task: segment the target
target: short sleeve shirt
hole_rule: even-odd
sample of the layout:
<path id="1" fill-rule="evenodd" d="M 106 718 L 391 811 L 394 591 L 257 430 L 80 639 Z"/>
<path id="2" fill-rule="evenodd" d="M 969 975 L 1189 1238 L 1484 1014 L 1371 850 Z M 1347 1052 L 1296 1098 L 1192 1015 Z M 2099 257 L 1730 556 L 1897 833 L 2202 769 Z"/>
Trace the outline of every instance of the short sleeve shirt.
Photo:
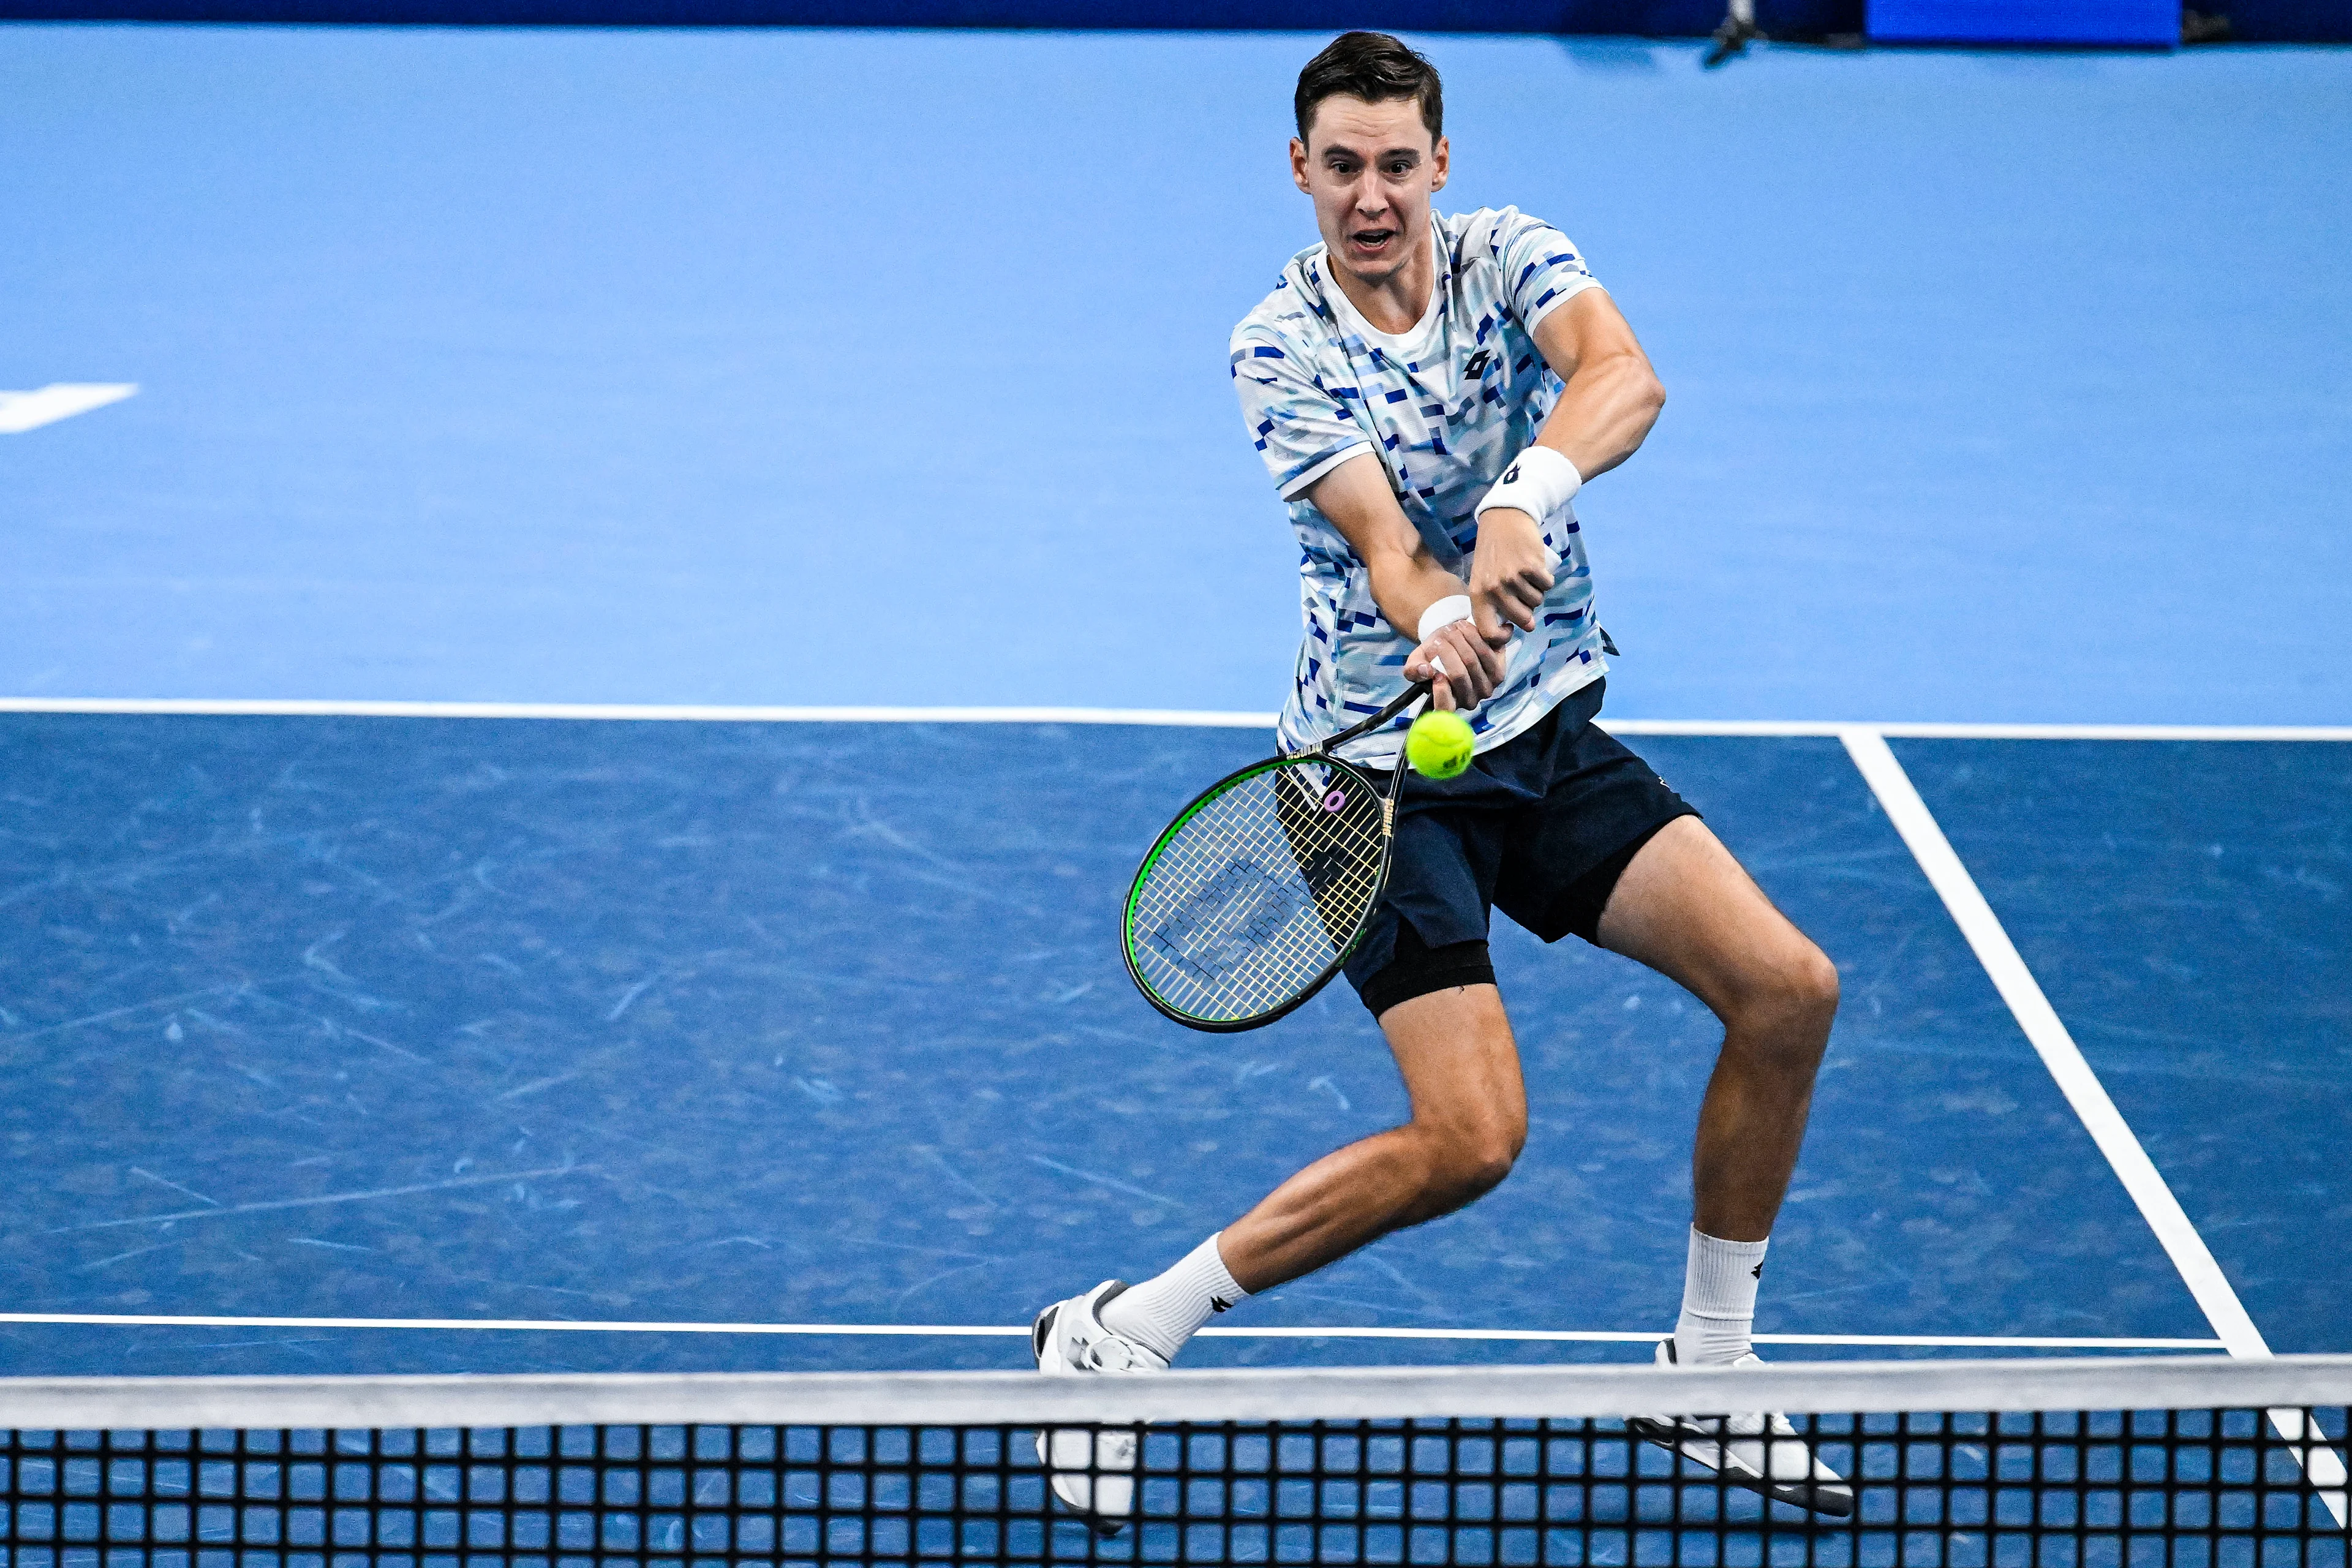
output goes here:
<path id="1" fill-rule="evenodd" d="M 1467 579 L 1478 531 L 1474 508 L 1514 456 L 1532 441 L 1562 390 L 1531 336 L 1543 317 L 1596 282 L 1566 236 L 1510 207 L 1433 217 L 1437 279 L 1424 319 L 1404 335 L 1381 334 L 1366 322 L 1331 278 L 1320 243 L 1293 257 L 1274 290 L 1234 330 L 1231 365 L 1247 429 L 1287 508 L 1299 547 L 1303 640 L 1277 731 L 1283 750 L 1295 752 L 1373 713 L 1404 689 L 1403 667 L 1417 639 L 1388 624 L 1371 595 L 1368 567 L 1303 493 L 1331 469 L 1364 452 L 1377 456 L 1407 517 L 1438 562 Z M 1538 521 L 1556 560 L 1554 586 L 1539 609 L 1535 631 L 1515 635 L 1498 690 L 1469 716 L 1483 752 L 1529 728 L 1564 697 L 1605 673 L 1589 568 L 1572 505 Z M 1344 754 L 1363 763 L 1393 763 L 1406 720 L 1349 744 Z"/>

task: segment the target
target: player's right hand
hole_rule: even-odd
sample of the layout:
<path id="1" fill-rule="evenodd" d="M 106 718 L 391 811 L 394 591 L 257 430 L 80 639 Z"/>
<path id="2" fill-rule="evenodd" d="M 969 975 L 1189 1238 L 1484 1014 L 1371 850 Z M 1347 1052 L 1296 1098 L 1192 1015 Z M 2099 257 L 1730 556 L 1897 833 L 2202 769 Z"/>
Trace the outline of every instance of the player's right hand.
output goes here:
<path id="1" fill-rule="evenodd" d="M 1478 632 L 1475 621 L 1464 620 L 1438 628 L 1407 660 L 1404 672 L 1409 680 L 1433 679 L 1432 705 L 1440 710 L 1472 710 L 1492 694 L 1503 679 L 1507 664 L 1500 647 Z M 1444 674 L 1440 676 L 1437 663 L 1442 662 Z"/>
<path id="2" fill-rule="evenodd" d="M 1538 521 L 1517 508 L 1497 507 L 1482 514 L 1468 588 L 1477 622 L 1491 638 L 1512 625 L 1528 633 L 1535 630 L 1538 613 L 1556 579 L 1552 569 L 1557 559 L 1544 543 Z"/>

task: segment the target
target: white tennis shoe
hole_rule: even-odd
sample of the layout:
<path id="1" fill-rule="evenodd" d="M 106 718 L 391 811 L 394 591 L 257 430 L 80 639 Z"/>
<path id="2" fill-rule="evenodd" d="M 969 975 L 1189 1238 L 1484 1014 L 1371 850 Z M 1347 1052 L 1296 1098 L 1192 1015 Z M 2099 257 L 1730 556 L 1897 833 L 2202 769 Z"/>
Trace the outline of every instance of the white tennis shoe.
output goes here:
<path id="1" fill-rule="evenodd" d="M 1049 1468 L 1051 1487 L 1056 1498 L 1105 1535 L 1116 1533 L 1134 1512 L 1140 1433 L 1134 1429 L 1057 1428 L 1040 1433 L 1035 1442 L 1039 1459 Z M 1038 1369 L 1048 1375 L 1148 1373 L 1168 1371 L 1169 1362 L 1150 1348 L 1108 1329 L 1100 1319 L 1101 1307 L 1129 1288 L 1123 1281 L 1107 1280 L 1087 1292 L 1047 1307 L 1034 1322 L 1032 1341 Z"/>
<path id="2" fill-rule="evenodd" d="M 1628 1427 L 1643 1437 L 1720 1474 L 1732 1484 L 1813 1512 L 1841 1518 L 1853 1513 L 1853 1488 L 1815 1455 L 1783 1414 L 1747 1412 L 1718 1415 L 1656 1415 L 1629 1419 Z M 1672 1338 L 1660 1342 L 1654 1359 L 1662 1367 L 1679 1364 Z M 1763 1365 L 1761 1359 L 1751 1352 L 1731 1363 L 1735 1369 Z"/>

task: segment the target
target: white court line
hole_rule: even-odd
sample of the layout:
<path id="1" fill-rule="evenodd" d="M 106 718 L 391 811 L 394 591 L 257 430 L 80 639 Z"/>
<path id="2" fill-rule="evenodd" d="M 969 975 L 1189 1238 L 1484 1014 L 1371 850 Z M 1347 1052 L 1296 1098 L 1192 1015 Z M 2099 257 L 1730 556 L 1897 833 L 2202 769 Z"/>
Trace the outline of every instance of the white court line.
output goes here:
<path id="1" fill-rule="evenodd" d="M 1027 1326 L 785 1323 L 128 1314 L 16 1313 L 0 1313 L 0 1323 L 103 1326 L 291 1328 L 818 1336 L 1027 1338 Z M 1213 1327 L 1199 1331 L 1205 1336 L 1235 1338 L 1408 1340 L 1652 1343 L 1663 1336 L 1657 1331 L 1495 1330 L 1389 1327 L 1286 1327 L 1257 1329 Z M 2224 1348 L 2220 1341 L 2201 1339 L 1974 1336 L 1767 1334 L 1756 1336 L 1759 1342 L 1788 1344 L 2093 1350 L 2213 1350 Z"/>
<path id="2" fill-rule="evenodd" d="M 1042 723 L 1270 729 L 1276 718 L 1270 712 L 1079 707 L 766 706 L 401 700 L 153 699 L 0 697 L 0 712 L 151 715 L 509 719 L 714 722 Z M 1861 724 L 1839 721 L 1603 719 L 1602 728 L 1620 735 L 1836 738 L 1858 731 L 1901 738 L 2082 740 L 2102 741 L 2282 741 L 2352 742 L 2352 726 L 2258 726 L 1887 722 Z"/>
<path id="3" fill-rule="evenodd" d="M 984 707 L 675 705 L 397 700 L 145 699 L 57 699 L 0 697 L 0 712 L 226 716 L 354 717 L 715 722 L 992 723 L 1108 724 L 1165 727 L 1272 728 L 1276 716 L 1271 713 L 1207 710 L 1028 706 Z"/>
<path id="4" fill-rule="evenodd" d="M 1752 1336 L 1756 1343 L 1792 1345 L 2103 1350 L 2224 1350 L 2221 1341 L 2207 1339 L 2095 1338 L 2087 1337 L 1780 1334 L 1759 1333 Z M 1197 1331 L 1203 1336 L 1247 1338 L 1295 1338 L 1408 1339 L 1465 1341 L 1611 1342 L 1654 1345 L 1665 1335 L 1661 1331 L 1543 1331 L 1396 1328 L 1291 1328 L 1244 1329 L 1211 1327 Z"/>
<path id="5" fill-rule="evenodd" d="M 0 434 L 22 433 L 131 397 L 139 390 L 137 384 L 50 384 L 34 391 L 0 391 Z"/>
<path id="6" fill-rule="evenodd" d="M 1875 722 L 1872 723 L 1750 721 L 1612 720 L 1603 717 L 1601 726 L 1615 734 L 1769 737 L 1842 737 L 1858 731 L 1905 739 L 2252 742 L 2260 741 L 2352 742 L 2352 726 L 2163 725 L 2159 724 L 2055 723 Z"/>
<path id="7" fill-rule="evenodd" d="M 1970 945 L 2028 1039 L 2148 1224 L 2231 1356 L 2267 1360 L 2273 1353 L 2221 1268 L 2057 1015 L 1888 744 L 1883 732 L 1854 725 L 1840 732 L 1847 751 Z M 2299 1450 L 2305 1471 L 2340 1525 L 2347 1521 L 2346 1466 L 2334 1448 L 2316 1444 Z M 2295 1410 L 2272 1411 L 2273 1423 L 2290 1444 L 2303 1441 L 2305 1418 Z"/>

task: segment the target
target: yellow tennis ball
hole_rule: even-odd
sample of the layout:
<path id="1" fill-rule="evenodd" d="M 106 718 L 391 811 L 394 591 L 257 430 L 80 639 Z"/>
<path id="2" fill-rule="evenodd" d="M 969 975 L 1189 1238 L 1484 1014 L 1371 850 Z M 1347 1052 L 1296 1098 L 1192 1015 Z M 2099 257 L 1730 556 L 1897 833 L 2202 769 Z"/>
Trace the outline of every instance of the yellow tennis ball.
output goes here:
<path id="1" fill-rule="evenodd" d="M 1470 725 L 1455 711 L 1433 709 L 1422 713 L 1410 727 L 1405 744 L 1407 761 L 1415 771 L 1434 780 L 1453 779 L 1466 770 L 1473 757 L 1475 736 Z"/>

